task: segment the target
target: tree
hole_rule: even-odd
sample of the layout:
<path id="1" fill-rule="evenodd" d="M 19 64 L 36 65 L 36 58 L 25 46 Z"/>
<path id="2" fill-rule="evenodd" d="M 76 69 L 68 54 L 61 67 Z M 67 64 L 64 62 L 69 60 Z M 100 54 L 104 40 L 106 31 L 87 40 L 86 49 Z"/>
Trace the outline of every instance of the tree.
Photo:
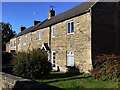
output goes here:
<path id="1" fill-rule="evenodd" d="M 16 35 L 15 31 L 12 30 L 12 25 L 10 23 L 0 22 L 0 28 L 2 31 L 2 51 L 5 51 L 6 49 L 6 43 L 10 41 L 10 39 Z"/>

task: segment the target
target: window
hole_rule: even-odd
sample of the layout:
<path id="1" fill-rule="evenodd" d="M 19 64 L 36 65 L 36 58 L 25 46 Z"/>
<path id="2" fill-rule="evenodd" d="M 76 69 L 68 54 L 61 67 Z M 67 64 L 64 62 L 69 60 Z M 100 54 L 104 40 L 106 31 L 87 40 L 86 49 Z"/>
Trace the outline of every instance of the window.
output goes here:
<path id="1" fill-rule="evenodd" d="M 38 32 L 38 40 L 41 40 L 41 32 Z"/>
<path id="2" fill-rule="evenodd" d="M 74 33 L 74 23 L 75 22 L 71 21 L 67 23 L 67 33 L 70 34 Z"/>
<path id="3" fill-rule="evenodd" d="M 18 45 L 20 45 L 20 36 L 18 39 Z"/>
<path id="4" fill-rule="evenodd" d="M 24 38 L 24 45 L 26 45 L 27 41 L 27 35 L 25 35 Z"/>
<path id="5" fill-rule="evenodd" d="M 52 37 L 55 37 L 56 33 L 56 28 L 54 27 L 50 28 L 53 30 L 51 30 L 52 34 Z"/>
<path id="6" fill-rule="evenodd" d="M 73 67 L 74 65 L 74 51 L 67 51 L 67 63 L 66 61 L 67 66 L 69 66 Z"/>
<path id="7" fill-rule="evenodd" d="M 11 47 L 13 47 L 13 44 L 11 40 Z"/>
<path id="8" fill-rule="evenodd" d="M 30 41 L 32 41 L 32 33 L 30 33 Z"/>
<path id="9" fill-rule="evenodd" d="M 16 46 L 16 41 L 14 39 L 14 46 Z"/>

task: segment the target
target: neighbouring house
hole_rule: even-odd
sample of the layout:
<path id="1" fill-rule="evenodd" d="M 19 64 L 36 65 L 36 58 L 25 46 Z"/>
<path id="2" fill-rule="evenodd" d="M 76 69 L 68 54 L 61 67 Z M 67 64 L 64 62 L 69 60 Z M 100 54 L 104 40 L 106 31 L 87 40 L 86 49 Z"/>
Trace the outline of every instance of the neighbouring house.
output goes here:
<path id="1" fill-rule="evenodd" d="M 119 43 L 120 37 L 120 21 L 119 17 L 120 13 L 120 3 L 116 2 L 84 2 L 69 10 L 57 15 L 55 15 L 55 11 L 52 7 L 48 13 L 48 18 L 45 20 L 41 22 L 39 21 L 35 21 L 33 26 L 32 26 L 28 28 L 22 27 L 20 28 L 21 32 L 13 38 L 10 41 L 6 46 L 7 46 L 7 51 L 10 52 L 15 52 L 31 50 L 34 48 L 39 48 L 44 50 L 47 51 L 48 55 L 48 59 L 50 60 L 52 64 L 53 70 L 58 70 L 65 72 L 69 69 L 71 69 L 78 68 L 80 72 L 86 72 L 86 73 L 93 68 L 93 61 L 92 61 L 95 56 L 105 53 L 119 53 L 120 49 L 120 41 Z"/>

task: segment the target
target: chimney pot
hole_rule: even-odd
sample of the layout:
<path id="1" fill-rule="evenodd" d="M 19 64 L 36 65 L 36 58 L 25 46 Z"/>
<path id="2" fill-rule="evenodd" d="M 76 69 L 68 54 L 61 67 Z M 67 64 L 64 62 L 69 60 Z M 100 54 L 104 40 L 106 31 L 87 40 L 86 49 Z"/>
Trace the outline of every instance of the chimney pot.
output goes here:
<path id="1" fill-rule="evenodd" d="M 50 6 L 50 10 L 48 12 L 48 19 L 51 19 L 54 15 L 55 17 L 55 9 L 54 11 L 53 6 Z"/>
<path id="2" fill-rule="evenodd" d="M 35 20 L 34 23 L 34 25 L 36 25 L 42 21 L 39 21 Z"/>
<path id="3" fill-rule="evenodd" d="M 21 26 L 20 29 L 20 31 L 23 31 L 27 28 L 25 26 Z"/>

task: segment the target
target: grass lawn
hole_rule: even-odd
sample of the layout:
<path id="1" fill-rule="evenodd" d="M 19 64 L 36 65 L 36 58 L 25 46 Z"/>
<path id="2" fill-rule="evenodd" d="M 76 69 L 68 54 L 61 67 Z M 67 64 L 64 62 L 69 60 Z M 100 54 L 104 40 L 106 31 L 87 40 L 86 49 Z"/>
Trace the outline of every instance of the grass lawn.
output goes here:
<path id="1" fill-rule="evenodd" d="M 118 88 L 118 82 L 107 81 L 103 81 L 97 80 L 89 76 L 84 74 L 80 75 L 78 75 L 64 74 L 55 72 L 51 72 L 51 74 L 47 76 L 42 77 L 42 79 L 38 79 L 35 81 L 42 82 L 43 82 L 49 85 L 55 86 L 60 88 L 67 89 L 74 89 L 74 90 L 82 88 Z M 119 84 L 120 86 L 120 83 Z"/>

